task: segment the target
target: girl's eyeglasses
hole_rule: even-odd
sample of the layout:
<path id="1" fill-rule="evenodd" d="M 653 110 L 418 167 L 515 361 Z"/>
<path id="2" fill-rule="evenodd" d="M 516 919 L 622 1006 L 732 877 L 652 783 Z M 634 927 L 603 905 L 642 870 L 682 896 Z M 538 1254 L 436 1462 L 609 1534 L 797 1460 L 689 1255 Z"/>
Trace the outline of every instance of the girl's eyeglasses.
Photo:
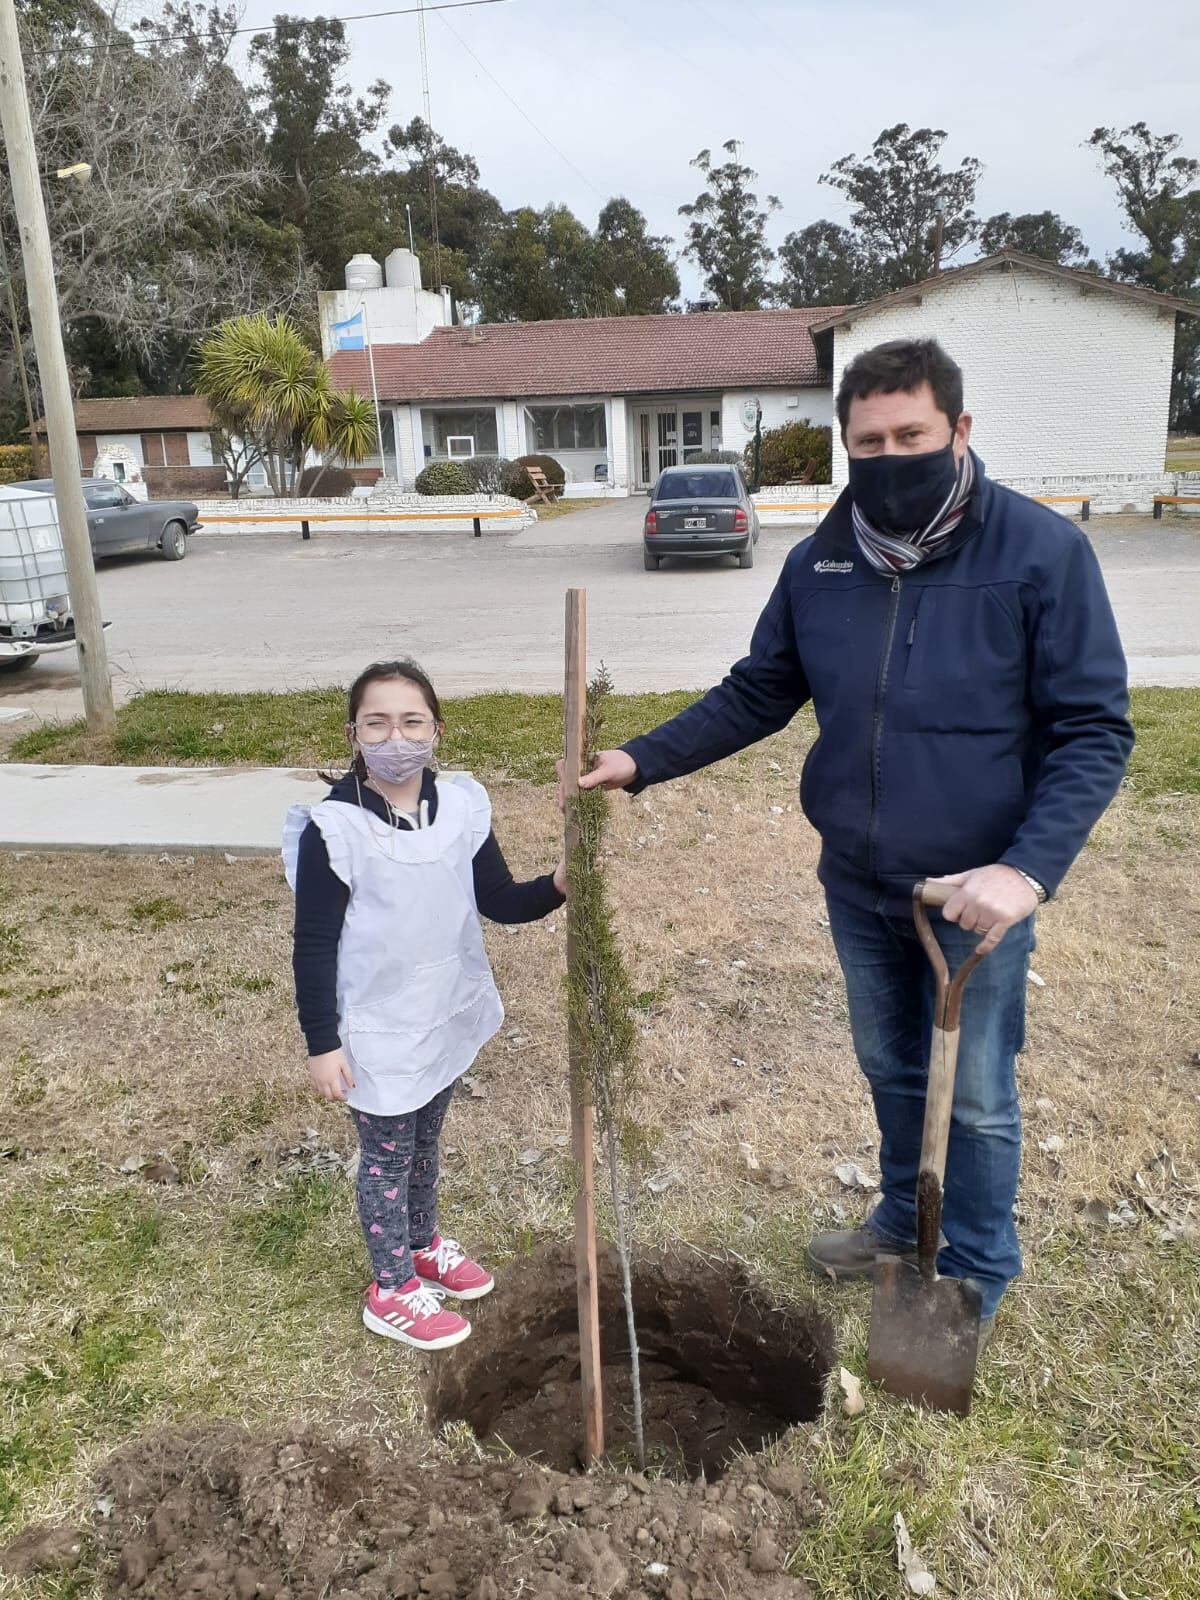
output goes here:
<path id="1" fill-rule="evenodd" d="M 370 714 L 359 719 L 352 725 L 362 742 L 375 743 L 385 741 L 394 730 L 399 737 L 414 741 L 431 739 L 438 725 L 432 717 L 413 714 L 397 717 L 391 717 L 381 714 Z"/>

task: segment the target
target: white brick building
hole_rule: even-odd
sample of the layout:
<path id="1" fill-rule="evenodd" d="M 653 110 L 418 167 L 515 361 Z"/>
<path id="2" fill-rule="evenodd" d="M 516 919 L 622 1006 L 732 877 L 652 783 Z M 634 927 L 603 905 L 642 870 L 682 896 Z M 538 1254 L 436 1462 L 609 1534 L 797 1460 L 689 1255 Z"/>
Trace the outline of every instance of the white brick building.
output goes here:
<path id="1" fill-rule="evenodd" d="M 835 384 L 846 364 L 868 346 L 901 337 L 937 337 L 963 369 L 974 442 L 992 476 L 1032 494 L 1090 493 L 1097 509 L 1148 508 L 1152 494 L 1172 492 L 1163 467 L 1176 314 L 1200 312 L 1186 302 L 1008 251 L 857 307 L 689 314 L 466 326 L 451 323 L 449 298 L 422 289 L 416 259 L 402 249 L 389 255 L 386 272 L 360 256 L 347 269 L 348 289 L 321 294 L 320 322 L 336 382 L 370 393 L 371 367 L 366 351 L 333 351 L 331 325 L 365 306 L 383 425 L 385 475 L 407 490 L 427 461 L 484 454 L 550 453 L 565 467 L 568 494 L 625 494 L 649 487 L 663 468 L 716 449 L 742 451 L 752 437 L 758 407 L 764 430 L 794 419 L 831 424 Z M 834 428 L 833 485 L 845 484 L 847 461 Z"/>
<path id="2" fill-rule="evenodd" d="M 993 479 L 1050 493 L 1066 484 L 1080 492 L 1154 479 L 1154 492 L 1170 492 L 1164 468 L 1176 314 L 1200 311 L 1186 302 L 1008 251 L 943 273 L 922 283 L 848 310 L 828 313 L 812 330 L 815 337 L 832 335 L 834 382 L 856 355 L 877 344 L 898 338 L 935 337 L 963 369 L 966 408 L 973 418 L 972 441 Z M 847 456 L 835 431 L 833 465 L 834 485 L 846 483 Z"/>
<path id="3" fill-rule="evenodd" d="M 535 452 L 553 455 L 564 467 L 569 492 L 623 494 L 649 487 L 663 468 L 714 450 L 742 451 L 754 432 L 758 407 L 763 429 L 791 420 L 831 423 L 832 395 L 828 363 L 833 337 L 815 342 L 808 329 L 827 309 L 620 317 L 464 326 L 445 321 L 435 322 L 438 298 L 420 288 L 419 266 L 406 250 L 388 256 L 386 284 L 377 265 L 357 256 L 346 271 L 355 286 L 319 296 L 323 346 L 336 382 L 370 394 L 372 363 L 383 425 L 385 474 L 407 489 L 427 461 L 487 454 L 515 457 Z M 362 306 L 371 332 L 371 352 L 334 348 L 333 323 L 353 317 Z"/>

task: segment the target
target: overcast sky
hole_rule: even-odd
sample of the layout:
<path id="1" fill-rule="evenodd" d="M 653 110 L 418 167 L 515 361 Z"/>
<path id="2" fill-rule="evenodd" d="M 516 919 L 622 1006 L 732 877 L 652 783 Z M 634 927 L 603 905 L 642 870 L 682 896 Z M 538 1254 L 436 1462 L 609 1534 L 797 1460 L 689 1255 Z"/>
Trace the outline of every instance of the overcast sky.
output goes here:
<path id="1" fill-rule="evenodd" d="M 979 215 L 1052 209 L 1081 229 L 1091 252 L 1100 258 L 1126 241 L 1109 184 L 1082 143 L 1096 126 L 1147 121 L 1153 131 L 1181 134 L 1185 153 L 1200 158 L 1200 4 L 1180 0 L 1006 0 L 986 6 L 855 0 L 509 0 L 427 17 L 433 124 L 450 143 L 475 154 L 484 182 L 506 207 L 564 202 L 591 226 L 604 199 L 622 193 L 646 214 L 654 231 L 680 237 L 677 209 L 703 186 L 689 163 L 699 150 L 738 137 L 762 195 L 778 194 L 783 206 L 770 223 L 771 242 L 821 216 L 847 220 L 840 194 L 817 181 L 833 161 L 848 152 L 865 153 L 880 130 L 898 122 L 946 129 L 945 165 L 974 154 L 985 164 L 976 202 Z M 356 85 L 382 76 L 392 87 L 391 121 L 406 121 L 421 110 L 417 20 L 401 17 L 347 24 Z M 405 4 L 407 0 L 285 0 L 270 7 L 250 0 L 244 23 L 253 26 L 278 10 L 317 16 Z M 696 292 L 695 273 L 681 261 L 686 292 Z"/>

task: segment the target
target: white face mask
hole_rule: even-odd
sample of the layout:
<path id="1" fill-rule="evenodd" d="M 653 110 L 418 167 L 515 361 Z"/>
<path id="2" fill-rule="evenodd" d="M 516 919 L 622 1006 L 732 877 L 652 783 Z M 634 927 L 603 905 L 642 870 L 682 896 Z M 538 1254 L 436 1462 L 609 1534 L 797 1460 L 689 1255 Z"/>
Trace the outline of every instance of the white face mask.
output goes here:
<path id="1" fill-rule="evenodd" d="M 370 776 L 381 782 L 398 786 L 408 781 L 429 764 L 433 755 L 434 741 L 417 741 L 401 738 L 390 738 L 380 742 L 369 744 L 359 743 L 358 748 Z"/>

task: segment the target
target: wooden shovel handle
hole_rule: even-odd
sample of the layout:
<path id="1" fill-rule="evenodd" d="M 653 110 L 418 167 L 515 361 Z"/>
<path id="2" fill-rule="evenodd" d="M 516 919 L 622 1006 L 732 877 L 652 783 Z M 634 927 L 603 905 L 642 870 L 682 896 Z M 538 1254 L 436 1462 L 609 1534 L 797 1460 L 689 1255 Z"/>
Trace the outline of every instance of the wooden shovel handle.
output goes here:
<path id="1" fill-rule="evenodd" d="M 925 907 L 942 908 L 957 890 L 955 885 L 922 879 L 914 888 L 914 897 L 918 898 Z"/>
<path id="2" fill-rule="evenodd" d="M 933 933 L 925 905 L 944 905 L 955 890 L 952 886 L 919 881 L 913 889 L 913 913 L 916 930 L 933 969 L 935 980 L 935 1004 L 930 1050 L 920 1164 L 921 1175 L 930 1174 L 936 1181 L 939 1215 L 941 1188 L 944 1176 L 956 1072 L 962 995 L 966 982 L 983 957 L 972 951 L 951 979 L 946 958 Z M 922 1209 L 928 1217 L 933 1185 L 929 1186 Z"/>
<path id="3" fill-rule="evenodd" d="M 932 1029 L 919 1171 L 933 1173 L 940 1190 L 944 1177 L 955 1082 L 959 1035 L 957 1026 L 949 1032 L 936 1026 Z"/>

